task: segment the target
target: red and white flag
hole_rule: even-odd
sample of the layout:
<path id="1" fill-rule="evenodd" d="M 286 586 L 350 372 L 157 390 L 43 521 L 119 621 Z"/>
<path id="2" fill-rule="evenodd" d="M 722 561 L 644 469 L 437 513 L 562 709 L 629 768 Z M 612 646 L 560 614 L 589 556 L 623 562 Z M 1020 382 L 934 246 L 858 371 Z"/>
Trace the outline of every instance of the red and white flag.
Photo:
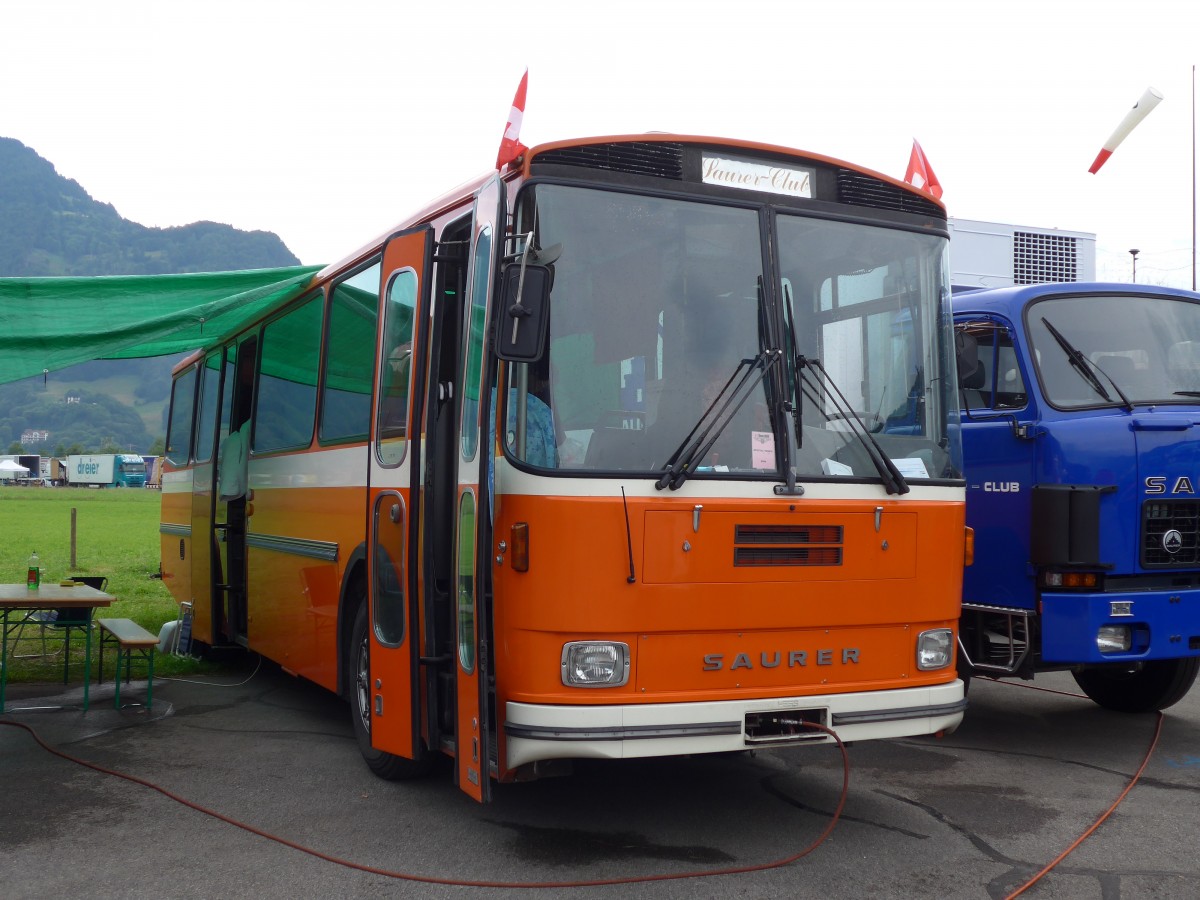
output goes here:
<path id="1" fill-rule="evenodd" d="M 1127 136 L 1158 104 L 1164 96 L 1151 87 L 1147 89 L 1105 143 L 1088 171 L 1094 175 L 1108 159 L 1119 145 Z"/>
<path id="2" fill-rule="evenodd" d="M 942 187 L 918 142 L 914 139 L 907 170 L 904 181 L 931 194 L 935 198 L 941 198 L 943 192 Z"/>
<path id="3" fill-rule="evenodd" d="M 504 133 L 500 145 L 495 169 L 500 170 L 506 165 L 516 159 L 528 149 L 518 140 L 526 102 L 528 71 L 527 69 L 522 77 L 515 95 Z"/>

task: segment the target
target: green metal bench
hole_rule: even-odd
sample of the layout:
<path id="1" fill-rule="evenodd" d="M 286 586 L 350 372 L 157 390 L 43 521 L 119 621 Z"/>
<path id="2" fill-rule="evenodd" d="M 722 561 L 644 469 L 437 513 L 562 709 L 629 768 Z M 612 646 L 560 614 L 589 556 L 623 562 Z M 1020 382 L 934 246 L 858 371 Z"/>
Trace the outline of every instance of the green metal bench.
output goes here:
<path id="1" fill-rule="evenodd" d="M 115 708 L 120 708 L 121 663 L 124 657 L 126 683 L 130 678 L 132 657 L 135 653 L 147 662 L 148 689 L 146 706 L 149 710 L 152 706 L 154 655 L 159 639 L 130 619 L 101 618 L 97 620 L 100 638 L 99 645 L 99 670 L 98 683 L 103 682 L 103 661 L 105 644 L 116 645 L 117 663 L 115 673 Z"/>

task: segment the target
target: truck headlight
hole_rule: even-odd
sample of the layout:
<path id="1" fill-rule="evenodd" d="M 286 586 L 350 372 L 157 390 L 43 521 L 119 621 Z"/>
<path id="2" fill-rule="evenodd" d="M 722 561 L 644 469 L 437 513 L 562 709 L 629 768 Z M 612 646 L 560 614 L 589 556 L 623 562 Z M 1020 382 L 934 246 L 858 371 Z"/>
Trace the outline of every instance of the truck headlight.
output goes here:
<path id="1" fill-rule="evenodd" d="M 574 687 L 614 687 L 626 684 L 629 676 L 629 646 L 623 642 L 585 641 L 564 644 L 561 660 L 562 681 L 564 685 Z"/>
<path id="2" fill-rule="evenodd" d="M 917 665 L 919 670 L 935 670 L 949 666 L 952 660 L 953 641 L 954 641 L 952 629 L 936 629 L 920 633 L 917 642 Z"/>
<path id="3" fill-rule="evenodd" d="M 1100 653 L 1109 653 L 1128 652 L 1132 646 L 1132 629 L 1126 625 L 1105 625 L 1098 629 L 1096 641 L 1097 647 Z"/>

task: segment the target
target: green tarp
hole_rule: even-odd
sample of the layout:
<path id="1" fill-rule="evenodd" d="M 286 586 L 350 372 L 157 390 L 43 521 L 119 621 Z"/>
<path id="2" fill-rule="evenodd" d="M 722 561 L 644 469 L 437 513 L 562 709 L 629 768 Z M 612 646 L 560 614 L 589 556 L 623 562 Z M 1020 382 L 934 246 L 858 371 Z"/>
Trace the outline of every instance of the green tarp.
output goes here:
<path id="1" fill-rule="evenodd" d="M 191 351 L 216 344 L 260 316 L 302 294 L 309 287 L 318 266 L 228 272 L 168 275 L 52 278 L 0 278 L 0 383 L 6 383 L 92 360 L 152 357 Z"/>

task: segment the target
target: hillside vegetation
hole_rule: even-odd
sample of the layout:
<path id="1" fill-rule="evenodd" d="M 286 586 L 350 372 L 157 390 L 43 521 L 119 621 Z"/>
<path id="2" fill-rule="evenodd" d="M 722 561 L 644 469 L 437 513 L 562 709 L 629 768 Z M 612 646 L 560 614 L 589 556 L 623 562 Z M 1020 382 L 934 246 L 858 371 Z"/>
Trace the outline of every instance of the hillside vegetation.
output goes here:
<path id="1" fill-rule="evenodd" d="M 60 176 L 51 163 L 15 139 L 0 137 L 0 277 L 132 275 L 221 271 L 292 266 L 300 263 L 276 234 L 261 231 L 247 232 L 222 224 L 203 222 L 172 228 L 151 228 L 122 218 L 112 205 L 94 200 L 76 181 Z M 22 444 L 20 451 L 52 456 L 58 448 L 84 452 L 110 447 L 146 453 L 164 433 L 170 371 L 180 356 L 138 360 L 92 362 L 0 387 L 0 453 L 10 452 L 26 430 L 50 432 L 47 442 Z"/>

